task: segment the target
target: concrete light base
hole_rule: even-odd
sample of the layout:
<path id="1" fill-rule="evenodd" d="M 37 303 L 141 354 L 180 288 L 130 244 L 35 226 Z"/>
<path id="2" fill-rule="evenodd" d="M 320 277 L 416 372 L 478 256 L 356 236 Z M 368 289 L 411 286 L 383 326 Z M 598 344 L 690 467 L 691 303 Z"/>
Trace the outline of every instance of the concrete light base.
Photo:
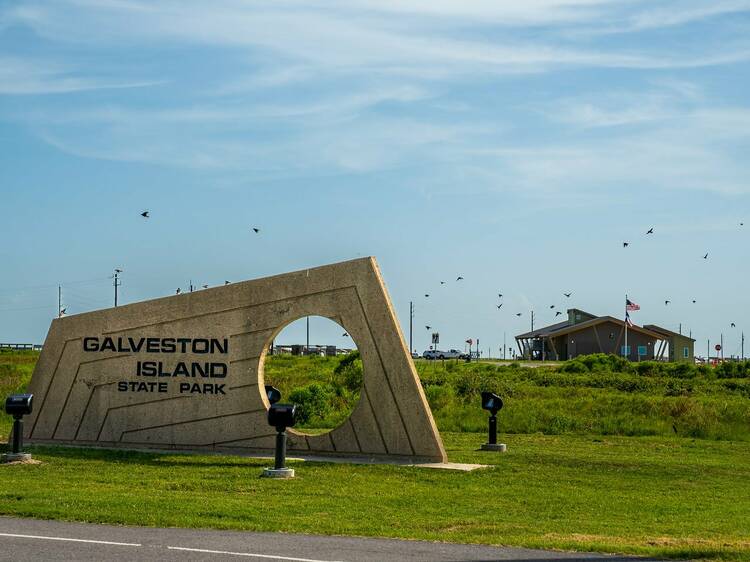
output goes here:
<path id="1" fill-rule="evenodd" d="M 26 462 L 31 460 L 33 456 L 29 453 L 25 453 L 21 452 L 19 453 L 7 453 L 0 456 L 0 462 L 4 463 L 19 462 Z"/>
<path id="2" fill-rule="evenodd" d="M 265 468 L 262 473 L 262 477 L 284 479 L 294 478 L 295 474 L 294 469 L 288 468 L 275 469 L 271 468 Z"/>
<path id="3" fill-rule="evenodd" d="M 488 451 L 502 452 L 503 453 L 507 451 L 507 447 L 506 444 L 492 444 L 486 443 L 481 446 L 481 450 Z"/>

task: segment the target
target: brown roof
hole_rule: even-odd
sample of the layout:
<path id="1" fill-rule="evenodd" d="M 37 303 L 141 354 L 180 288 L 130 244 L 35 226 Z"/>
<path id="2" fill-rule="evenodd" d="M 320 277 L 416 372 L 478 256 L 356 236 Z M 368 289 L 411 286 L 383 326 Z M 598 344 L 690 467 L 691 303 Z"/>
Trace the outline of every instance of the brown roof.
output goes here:
<path id="1" fill-rule="evenodd" d="M 691 340 L 692 341 L 696 341 L 695 339 L 683 334 L 678 333 L 656 325 L 644 325 L 644 329 L 645 328 L 649 330 L 666 336 L 673 337 L 679 337 Z"/>
<path id="2" fill-rule="evenodd" d="M 596 317 L 590 320 L 573 324 L 568 321 L 561 323 L 545 327 L 516 336 L 516 339 L 544 337 L 554 337 L 570 333 L 606 322 L 612 322 L 619 325 L 625 325 L 624 320 L 609 316 Z M 639 332 L 659 340 L 663 340 L 665 335 L 646 328 L 633 325 L 628 328 L 629 330 Z"/>

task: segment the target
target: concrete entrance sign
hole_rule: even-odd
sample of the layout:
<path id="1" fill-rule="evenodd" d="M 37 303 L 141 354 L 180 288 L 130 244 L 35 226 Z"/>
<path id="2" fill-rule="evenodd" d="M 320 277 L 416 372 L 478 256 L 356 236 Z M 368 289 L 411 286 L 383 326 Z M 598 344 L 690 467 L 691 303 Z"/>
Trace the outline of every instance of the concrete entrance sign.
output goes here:
<path id="1" fill-rule="evenodd" d="M 325 316 L 341 324 L 357 343 L 363 362 L 363 386 L 360 400 L 347 422 L 325 435 L 310 436 L 289 430 L 289 451 L 298 454 L 380 458 L 398 460 L 445 462 L 446 454 L 374 258 L 366 258 L 53 320 L 28 391 L 35 395 L 35 410 L 26 422 L 26 438 L 31 442 L 89 446 L 242 452 L 273 452 L 275 431 L 265 423 L 268 406 L 263 380 L 263 362 L 271 341 L 290 322 L 309 315 Z"/>

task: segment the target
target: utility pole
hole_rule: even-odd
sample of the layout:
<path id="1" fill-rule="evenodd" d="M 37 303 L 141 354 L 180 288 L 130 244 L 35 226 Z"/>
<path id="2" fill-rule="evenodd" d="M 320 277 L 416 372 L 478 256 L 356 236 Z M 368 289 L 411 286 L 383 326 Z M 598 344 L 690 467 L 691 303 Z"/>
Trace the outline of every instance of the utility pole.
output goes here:
<path id="1" fill-rule="evenodd" d="M 679 328 L 678 332 L 681 336 L 682 332 L 682 323 L 679 323 Z"/>
<path id="2" fill-rule="evenodd" d="M 724 349 L 723 338 L 723 334 L 722 332 L 720 341 L 721 351 L 721 359 L 723 363 L 724 357 Z"/>
<path id="3" fill-rule="evenodd" d="M 744 342 L 745 340 L 744 336 L 744 332 L 743 330 L 741 337 L 741 357 L 744 362 L 745 357 L 744 352 Z"/>
<path id="4" fill-rule="evenodd" d="M 192 280 L 189 280 L 189 292 L 193 293 L 193 289 Z"/>
<path id="5" fill-rule="evenodd" d="M 534 312 L 532 309 L 531 314 L 531 331 L 535 330 L 534 329 Z"/>
<path id="6" fill-rule="evenodd" d="M 310 341 L 310 331 L 309 316 L 307 316 L 306 319 L 306 348 L 305 353 L 309 355 Z"/>
<path id="7" fill-rule="evenodd" d="M 413 326 L 414 310 L 413 301 L 410 301 L 410 307 L 409 330 L 409 351 L 410 355 L 414 351 L 413 344 Z"/>
<path id="8" fill-rule="evenodd" d="M 708 339 L 707 342 L 707 362 L 710 362 L 710 339 Z"/>
<path id="9" fill-rule="evenodd" d="M 505 361 L 506 357 L 506 332 L 504 332 L 503 337 L 503 358 Z"/>
<path id="10" fill-rule="evenodd" d="M 117 307 L 118 305 L 118 287 L 122 284 L 119 280 L 119 275 L 123 270 L 115 268 L 114 273 L 114 306 Z"/>

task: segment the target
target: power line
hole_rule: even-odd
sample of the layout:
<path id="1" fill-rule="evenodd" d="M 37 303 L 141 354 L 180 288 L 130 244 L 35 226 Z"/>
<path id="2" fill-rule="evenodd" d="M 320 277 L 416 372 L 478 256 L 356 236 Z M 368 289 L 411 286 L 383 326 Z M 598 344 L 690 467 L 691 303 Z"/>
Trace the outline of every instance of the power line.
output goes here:
<path id="1" fill-rule="evenodd" d="M 36 290 L 55 288 L 59 286 L 76 285 L 92 283 L 108 280 L 108 276 L 102 278 L 98 278 L 74 281 L 70 281 L 45 285 L 44 285 L 13 287 L 0 288 L 0 292 Z"/>

